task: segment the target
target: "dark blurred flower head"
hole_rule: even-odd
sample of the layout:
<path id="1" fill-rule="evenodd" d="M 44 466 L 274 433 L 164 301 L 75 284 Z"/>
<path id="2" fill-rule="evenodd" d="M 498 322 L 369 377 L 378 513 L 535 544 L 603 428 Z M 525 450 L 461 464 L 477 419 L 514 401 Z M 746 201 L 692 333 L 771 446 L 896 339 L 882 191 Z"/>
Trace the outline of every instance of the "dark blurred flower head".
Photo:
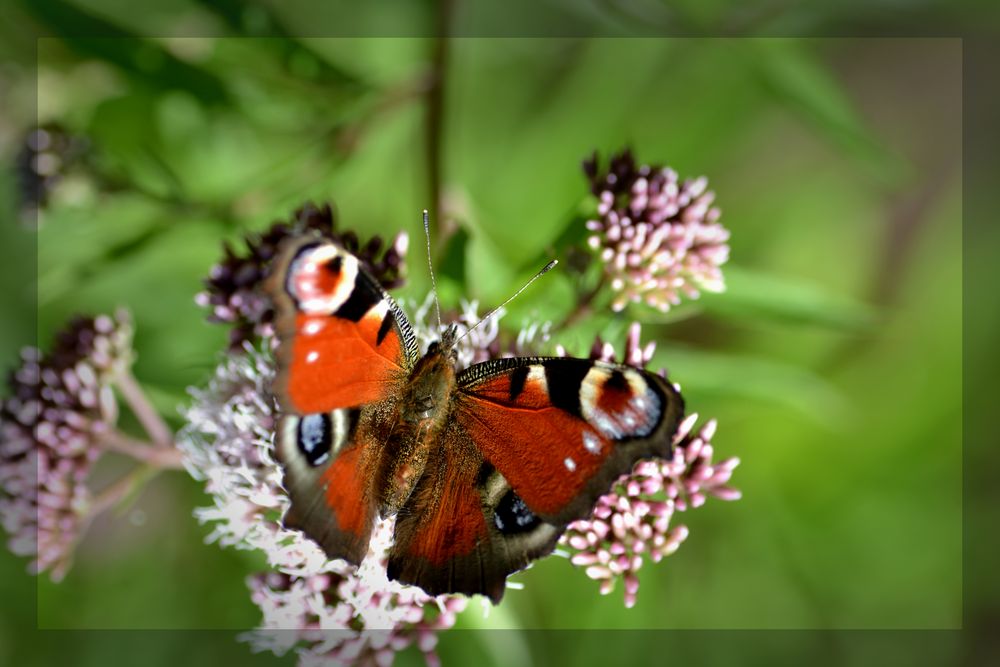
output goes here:
<path id="1" fill-rule="evenodd" d="M 335 217 L 329 204 L 319 207 L 308 203 L 295 212 L 289 222 L 277 222 L 264 232 L 248 234 L 244 239 L 245 249 L 236 251 L 228 243 L 224 245 L 224 258 L 211 269 L 209 276 L 204 282 L 206 289 L 195 297 L 198 304 L 210 309 L 209 321 L 231 325 L 230 350 L 241 350 L 244 342 L 252 342 L 270 333 L 274 313 L 269 299 L 262 288 L 269 273 L 271 263 L 279 251 L 282 242 L 287 238 L 313 232 L 334 241 L 358 257 L 364 267 L 388 290 L 403 285 L 408 238 L 405 232 L 399 232 L 388 246 L 379 235 L 362 244 L 353 230 L 337 231 Z"/>
<path id="2" fill-rule="evenodd" d="M 717 222 L 721 211 L 713 206 L 714 194 L 708 190 L 706 177 L 680 181 L 676 172 L 668 167 L 637 165 L 630 151 L 626 150 L 611 157 L 608 166 L 602 167 L 596 153 L 582 165 L 598 200 L 597 217 L 588 221 L 588 244 L 599 256 L 615 296 L 611 307 L 618 312 L 631 302 L 643 302 L 663 312 L 680 303 L 682 297 L 697 298 L 701 290 L 721 291 L 724 287 L 720 266 L 728 260 L 729 231 Z"/>
<path id="3" fill-rule="evenodd" d="M 655 563 L 676 550 L 689 534 L 686 525 L 671 525 L 675 513 L 702 506 L 709 495 L 725 500 L 737 500 L 741 493 L 727 484 L 739 460 L 734 457 L 713 464 L 713 438 L 717 424 L 713 418 L 694 431 L 698 416 L 692 413 L 683 421 L 673 439 L 673 453 L 671 459 L 655 458 L 637 462 L 631 471 L 617 479 L 610 491 L 599 498 L 589 518 L 570 523 L 560 543 L 570 550 L 571 563 L 585 569 L 587 576 L 600 582 L 601 594 L 610 593 L 619 579 L 623 581 L 625 605 L 630 608 L 635 604 L 639 585 L 638 572 L 646 558 Z M 614 347 L 597 338 L 591 353 L 592 358 L 645 368 L 654 355 L 655 343 L 640 344 L 640 324 L 632 323 L 622 358 L 616 358 Z"/>
<path id="4" fill-rule="evenodd" d="M 84 137 L 70 133 L 64 128 L 55 124 L 48 124 L 43 126 L 34 127 L 25 134 L 15 160 L 20 203 L 21 219 L 24 224 L 34 225 L 38 211 L 48 204 L 51 193 L 69 169 L 85 154 L 89 147 L 89 141 Z"/>
<path id="5" fill-rule="evenodd" d="M 91 497 L 85 483 L 92 466 L 101 453 L 100 440 L 116 422 L 119 411 L 110 385 L 117 375 L 127 370 L 132 361 L 132 325 L 126 313 L 120 312 L 114 316 L 76 317 L 56 338 L 54 346 L 46 356 L 33 347 L 22 350 L 21 364 L 9 377 L 10 396 L 0 404 L 0 517 L 10 537 L 8 545 L 14 554 L 32 557 L 31 569 L 35 572 L 49 571 L 54 580 L 62 577 L 70 564 L 70 557 Z"/>

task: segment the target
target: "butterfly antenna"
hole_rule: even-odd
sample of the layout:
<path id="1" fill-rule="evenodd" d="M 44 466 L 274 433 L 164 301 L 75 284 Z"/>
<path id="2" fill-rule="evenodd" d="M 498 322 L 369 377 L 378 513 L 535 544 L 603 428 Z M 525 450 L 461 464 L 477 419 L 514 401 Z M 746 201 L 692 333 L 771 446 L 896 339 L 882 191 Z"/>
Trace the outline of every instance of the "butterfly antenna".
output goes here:
<path id="1" fill-rule="evenodd" d="M 463 339 L 488 320 L 497 312 L 509 303 L 531 285 L 531 284 L 558 264 L 558 260 L 552 260 L 540 270 L 519 289 L 501 304 L 493 309 L 460 337 L 455 341 L 457 342 Z"/>
<path id="2" fill-rule="evenodd" d="M 438 329 L 439 333 L 442 329 L 442 323 L 441 314 L 432 262 L 431 253 L 431 243 L 429 229 L 429 215 L 426 209 L 423 212 L 423 223 L 425 234 L 428 263 L 434 298 Z"/>

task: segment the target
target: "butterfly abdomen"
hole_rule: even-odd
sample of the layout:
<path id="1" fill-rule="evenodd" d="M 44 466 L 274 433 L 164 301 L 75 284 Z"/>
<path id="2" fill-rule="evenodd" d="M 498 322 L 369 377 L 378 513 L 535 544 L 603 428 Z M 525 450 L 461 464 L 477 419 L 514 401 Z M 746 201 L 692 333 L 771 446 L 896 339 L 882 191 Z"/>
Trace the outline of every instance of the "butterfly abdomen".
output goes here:
<path id="1" fill-rule="evenodd" d="M 383 492 L 380 501 L 380 515 L 385 516 L 396 514 L 409 498 L 422 475 L 432 448 L 441 446 L 441 434 L 448 421 L 452 397 L 456 384 L 454 364 L 448 353 L 437 344 L 432 344 L 427 354 L 417 362 L 397 404 L 398 415 L 387 441 L 388 455 L 385 459 Z"/>

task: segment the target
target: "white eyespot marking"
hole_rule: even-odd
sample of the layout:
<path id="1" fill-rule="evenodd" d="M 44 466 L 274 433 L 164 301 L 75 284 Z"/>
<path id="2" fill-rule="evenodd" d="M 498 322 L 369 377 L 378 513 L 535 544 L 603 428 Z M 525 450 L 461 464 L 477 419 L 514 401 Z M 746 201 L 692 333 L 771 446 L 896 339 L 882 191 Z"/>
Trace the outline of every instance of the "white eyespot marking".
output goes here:
<path id="1" fill-rule="evenodd" d="M 647 383 L 641 374 L 631 369 L 627 369 L 622 372 L 628 384 L 634 397 L 640 397 L 646 395 L 649 390 Z"/>
<path id="2" fill-rule="evenodd" d="M 588 430 L 584 430 L 583 435 L 583 443 L 586 450 L 593 454 L 599 454 L 601 450 L 601 443 L 599 438 L 595 434 Z"/>
<path id="3" fill-rule="evenodd" d="M 306 356 L 306 362 L 311 363 L 315 362 L 319 357 L 319 353 L 316 351 L 310 351 Z"/>
<path id="4" fill-rule="evenodd" d="M 616 367 L 598 362 L 591 369 L 582 381 L 580 389 L 580 404 L 582 416 L 602 435 L 612 440 L 619 440 L 629 437 L 644 437 L 652 433 L 660 419 L 661 413 L 660 399 L 641 374 L 634 369 Z M 627 386 L 606 387 L 616 370 Z M 607 391 L 617 394 L 619 403 L 615 408 L 609 407 Z M 609 402 L 614 405 L 615 399 Z"/>
<path id="5" fill-rule="evenodd" d="M 354 289 L 358 271 L 358 260 L 351 255 L 340 250 L 335 245 L 325 245 L 301 252 L 291 264 L 289 271 L 289 291 L 301 310 L 308 313 L 332 314 L 347 301 Z M 328 277 L 321 275 L 321 271 L 329 271 L 328 264 L 335 259 L 340 259 L 339 271 L 333 281 L 332 290 L 322 284 Z"/>
<path id="6" fill-rule="evenodd" d="M 305 325 L 303 329 L 304 333 L 308 335 L 314 335 L 320 332 L 323 328 L 323 322 L 316 320 L 312 320 Z"/>
<path id="7" fill-rule="evenodd" d="M 572 458 L 568 457 L 564 461 L 565 466 L 570 472 L 575 471 L 576 467 L 575 461 Z"/>

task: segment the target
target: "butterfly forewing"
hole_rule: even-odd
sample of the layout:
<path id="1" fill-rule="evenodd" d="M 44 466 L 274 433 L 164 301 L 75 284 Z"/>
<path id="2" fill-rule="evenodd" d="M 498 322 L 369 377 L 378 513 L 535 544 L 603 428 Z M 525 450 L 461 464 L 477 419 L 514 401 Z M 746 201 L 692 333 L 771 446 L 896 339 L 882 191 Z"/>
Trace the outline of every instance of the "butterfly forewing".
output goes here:
<path id="1" fill-rule="evenodd" d="M 568 358 L 515 358 L 495 360 L 466 369 L 458 378 L 460 388 L 456 403 L 455 415 L 486 460 L 495 467 L 532 512 L 559 526 L 587 514 L 601 494 L 606 493 L 615 479 L 629 470 L 638 459 L 670 455 L 673 436 L 683 416 L 683 402 L 678 391 L 662 377 L 636 368 L 599 361 Z"/>
<path id="2" fill-rule="evenodd" d="M 300 414 L 322 413 L 338 408 L 360 406 L 376 402 L 391 394 L 404 381 L 417 356 L 415 336 L 398 306 L 367 272 L 356 257 L 333 243 L 304 238 L 284 248 L 268 286 L 276 308 L 276 330 L 279 341 L 279 375 L 275 386 L 284 410 Z"/>

